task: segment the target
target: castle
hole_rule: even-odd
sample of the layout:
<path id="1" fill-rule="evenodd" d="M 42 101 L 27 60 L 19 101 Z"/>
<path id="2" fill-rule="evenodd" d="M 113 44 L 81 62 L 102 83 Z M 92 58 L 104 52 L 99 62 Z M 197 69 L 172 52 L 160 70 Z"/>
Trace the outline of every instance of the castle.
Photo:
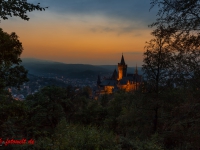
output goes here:
<path id="1" fill-rule="evenodd" d="M 127 65 L 125 62 L 123 54 L 122 53 L 121 61 L 122 62 L 118 63 L 118 73 L 116 69 L 115 69 L 111 77 L 108 78 L 102 81 L 101 82 L 100 76 L 98 76 L 97 83 L 96 95 L 109 94 L 110 94 L 118 90 L 124 90 L 127 92 L 133 92 L 137 90 L 141 84 L 142 82 L 142 76 L 138 74 L 138 70 L 136 65 L 135 72 L 132 74 L 128 74 L 127 71 Z"/>

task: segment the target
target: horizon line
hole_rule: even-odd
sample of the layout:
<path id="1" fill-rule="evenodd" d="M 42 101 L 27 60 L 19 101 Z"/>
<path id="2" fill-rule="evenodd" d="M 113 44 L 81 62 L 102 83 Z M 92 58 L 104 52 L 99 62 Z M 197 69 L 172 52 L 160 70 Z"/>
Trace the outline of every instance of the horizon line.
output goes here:
<path id="1" fill-rule="evenodd" d="M 95 64 L 83 63 L 68 63 L 60 61 L 58 61 L 47 59 L 43 59 L 31 57 L 21 57 L 23 63 L 23 59 L 29 59 L 41 61 L 51 62 L 55 63 L 59 63 L 73 65 L 85 65 L 100 66 L 117 66 L 117 64 L 97 64 L 99 65 Z M 135 68 L 135 66 L 129 66 L 127 67 L 131 67 Z M 143 66 L 139 65 L 141 66 L 136 66 L 140 68 Z"/>

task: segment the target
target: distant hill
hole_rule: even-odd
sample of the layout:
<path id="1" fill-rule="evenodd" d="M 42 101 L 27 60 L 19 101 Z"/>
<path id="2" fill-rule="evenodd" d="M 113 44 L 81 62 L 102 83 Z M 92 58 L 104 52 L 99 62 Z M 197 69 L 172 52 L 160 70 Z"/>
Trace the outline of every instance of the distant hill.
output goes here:
<path id="1" fill-rule="evenodd" d="M 98 65 L 101 67 L 111 71 L 112 73 L 115 69 L 118 70 L 118 66 L 116 65 Z M 128 73 L 134 73 L 135 71 L 135 67 L 128 67 L 127 72 Z M 141 74 L 142 74 L 142 68 L 141 67 L 137 67 L 138 69 L 138 73 Z"/>
<path id="2" fill-rule="evenodd" d="M 25 58 L 27 59 L 22 59 L 22 65 L 28 70 L 30 74 L 41 76 L 56 76 L 54 75 L 62 76 L 70 78 L 90 78 L 94 77 L 96 78 L 98 74 L 105 74 L 110 72 L 110 70 L 103 68 L 99 66 L 96 66 L 84 64 L 67 64 L 58 62 L 48 61 L 35 59 Z"/>
<path id="3" fill-rule="evenodd" d="M 111 73 L 115 70 L 113 69 L 117 69 L 117 65 L 99 65 L 79 64 L 68 64 L 57 62 L 43 60 L 31 58 L 23 58 L 22 60 L 22 64 L 29 72 L 29 74 L 31 74 L 39 76 L 56 76 L 54 75 L 62 76 L 70 78 L 96 78 L 100 73 L 100 75 L 113 74 Z M 136 68 L 130 67 L 128 69 L 128 73 L 134 73 L 134 69 Z M 139 72 L 140 72 L 141 68 L 138 68 Z"/>

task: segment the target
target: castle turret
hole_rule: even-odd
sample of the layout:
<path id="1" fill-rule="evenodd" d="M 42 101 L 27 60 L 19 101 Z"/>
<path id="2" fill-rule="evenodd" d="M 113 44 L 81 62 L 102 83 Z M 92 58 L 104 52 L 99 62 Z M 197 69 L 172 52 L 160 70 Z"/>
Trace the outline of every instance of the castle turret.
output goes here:
<path id="1" fill-rule="evenodd" d="M 126 66 L 125 61 L 122 53 L 121 61 L 122 62 L 118 63 L 118 80 L 120 80 L 124 77 L 126 76 L 127 72 L 127 64 Z"/>
<path id="2" fill-rule="evenodd" d="M 112 75 L 111 79 L 116 80 L 118 79 L 118 74 L 116 70 L 117 69 L 115 69 Z"/>

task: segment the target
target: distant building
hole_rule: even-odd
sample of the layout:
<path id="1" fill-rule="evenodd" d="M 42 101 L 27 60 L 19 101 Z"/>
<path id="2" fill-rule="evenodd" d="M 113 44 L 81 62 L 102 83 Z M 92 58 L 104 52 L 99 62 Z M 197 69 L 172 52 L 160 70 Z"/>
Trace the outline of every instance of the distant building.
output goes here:
<path id="1" fill-rule="evenodd" d="M 102 81 L 101 80 L 100 76 L 98 76 L 97 82 L 97 86 L 95 90 L 96 95 L 110 94 L 118 90 L 124 90 L 128 92 L 132 92 L 136 91 L 141 84 L 142 82 L 142 75 L 139 75 L 138 72 L 137 66 L 136 64 L 135 72 L 132 74 L 127 74 L 127 65 L 125 62 L 123 54 L 122 53 L 121 61 L 122 62 L 118 63 L 118 73 L 116 69 L 115 69 L 111 77 L 108 78 Z"/>

